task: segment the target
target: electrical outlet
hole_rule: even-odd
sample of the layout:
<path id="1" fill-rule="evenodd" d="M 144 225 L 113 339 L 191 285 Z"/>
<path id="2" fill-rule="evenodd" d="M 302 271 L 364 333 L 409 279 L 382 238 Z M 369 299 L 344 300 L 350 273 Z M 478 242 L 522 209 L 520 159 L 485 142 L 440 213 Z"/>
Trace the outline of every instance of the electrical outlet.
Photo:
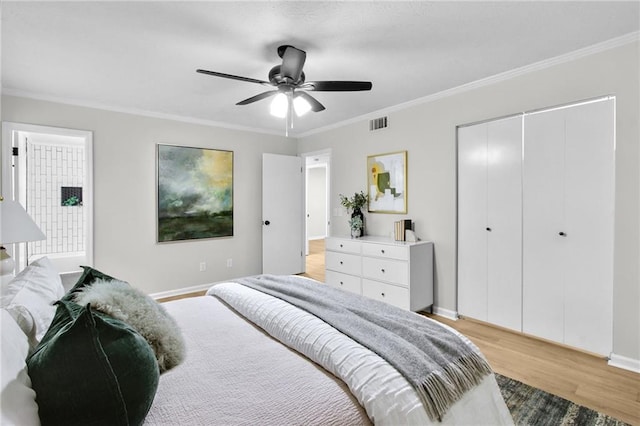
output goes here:
<path id="1" fill-rule="evenodd" d="M 227 259 L 227 268 L 231 268 L 233 265 L 233 260 L 230 258 L 231 259 Z"/>
<path id="2" fill-rule="evenodd" d="M 206 271 L 206 262 L 202 261 L 204 262 L 200 262 L 199 267 L 199 271 L 201 272 Z"/>

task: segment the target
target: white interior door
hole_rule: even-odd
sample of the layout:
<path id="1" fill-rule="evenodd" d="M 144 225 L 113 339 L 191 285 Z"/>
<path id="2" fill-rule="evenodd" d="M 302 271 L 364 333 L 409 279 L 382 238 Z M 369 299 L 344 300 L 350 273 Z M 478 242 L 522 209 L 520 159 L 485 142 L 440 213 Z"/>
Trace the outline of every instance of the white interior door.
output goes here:
<path id="1" fill-rule="evenodd" d="M 263 274 L 297 274 L 305 271 L 304 244 L 305 240 L 304 223 L 304 206 L 303 163 L 301 157 L 272 154 L 263 154 L 263 186 L 262 190 L 263 206 L 262 246 L 263 250 Z"/>
<path id="2" fill-rule="evenodd" d="M 564 211 L 564 115 L 562 110 L 554 110 L 525 116 L 523 212 L 523 332 L 560 342 L 564 340 L 564 289 L 565 251 L 566 240 L 559 234 L 565 228 Z"/>
<path id="3" fill-rule="evenodd" d="M 606 100 L 566 109 L 565 149 L 566 153 L 565 170 L 566 193 L 565 198 L 566 233 L 567 257 L 565 289 L 565 343 L 607 356 L 612 351 L 613 245 L 614 201 L 614 100 Z"/>
<path id="4" fill-rule="evenodd" d="M 488 295 L 487 320 L 492 323 L 521 332 L 522 317 L 522 195 L 522 115 L 487 123 L 488 130 L 487 153 L 487 241 L 487 291 Z"/>
<path id="5" fill-rule="evenodd" d="M 460 314 L 484 321 L 487 320 L 487 194 L 487 127 L 485 123 L 477 125 L 459 128 L 458 133 L 458 288 L 458 310 Z"/>

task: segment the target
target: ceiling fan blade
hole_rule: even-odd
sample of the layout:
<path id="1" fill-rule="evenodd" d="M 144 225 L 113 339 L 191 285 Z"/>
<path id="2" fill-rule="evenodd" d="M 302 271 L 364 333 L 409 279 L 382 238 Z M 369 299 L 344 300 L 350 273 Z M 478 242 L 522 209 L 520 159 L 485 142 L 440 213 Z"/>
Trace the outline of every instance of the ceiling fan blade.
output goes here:
<path id="1" fill-rule="evenodd" d="M 267 91 L 246 99 L 235 104 L 238 105 L 245 105 L 264 99 L 269 97 L 275 95 L 281 91 L 278 90 L 273 90 L 271 91 Z"/>
<path id="2" fill-rule="evenodd" d="M 313 97 L 307 93 L 303 91 L 296 91 L 294 94 L 294 98 L 297 97 L 302 97 L 310 104 L 311 108 L 312 111 L 317 112 L 324 110 L 325 110 L 325 107 L 318 101 Z"/>
<path id="3" fill-rule="evenodd" d="M 312 82 L 307 82 L 300 87 L 306 90 L 319 91 L 364 91 L 371 90 L 372 86 L 372 82 L 356 81 L 310 81 Z"/>
<path id="4" fill-rule="evenodd" d="M 245 77 L 228 74 L 212 71 L 201 69 L 197 69 L 196 72 L 208 75 L 225 78 L 248 82 L 272 86 L 272 84 L 266 81 Z"/>
<path id="5" fill-rule="evenodd" d="M 301 76 L 303 67 L 306 59 L 306 52 L 291 46 L 287 46 L 282 57 L 283 61 L 280 71 L 283 77 L 291 79 L 292 84 L 299 81 Z"/>

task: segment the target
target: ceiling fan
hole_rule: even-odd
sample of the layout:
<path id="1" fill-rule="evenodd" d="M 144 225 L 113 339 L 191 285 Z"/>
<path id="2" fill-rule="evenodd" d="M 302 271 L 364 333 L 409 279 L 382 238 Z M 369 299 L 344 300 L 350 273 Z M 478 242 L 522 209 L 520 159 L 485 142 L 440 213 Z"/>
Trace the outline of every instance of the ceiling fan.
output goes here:
<path id="1" fill-rule="evenodd" d="M 298 115 L 302 115 L 298 109 L 304 109 L 318 112 L 326 109 L 322 104 L 307 92 L 312 91 L 366 91 L 372 89 L 372 83 L 363 81 L 305 81 L 305 74 L 303 68 L 306 58 L 306 52 L 290 45 L 282 45 L 277 48 L 278 56 L 282 58 L 282 64 L 274 66 L 268 74 L 269 81 L 250 78 L 201 69 L 197 69 L 198 73 L 219 77 L 237 80 L 275 87 L 275 89 L 260 93 L 237 103 L 236 105 L 245 105 L 274 96 L 281 99 L 272 103 L 272 114 L 284 117 L 291 117 L 294 107 Z M 279 114 L 273 111 L 279 106 Z"/>

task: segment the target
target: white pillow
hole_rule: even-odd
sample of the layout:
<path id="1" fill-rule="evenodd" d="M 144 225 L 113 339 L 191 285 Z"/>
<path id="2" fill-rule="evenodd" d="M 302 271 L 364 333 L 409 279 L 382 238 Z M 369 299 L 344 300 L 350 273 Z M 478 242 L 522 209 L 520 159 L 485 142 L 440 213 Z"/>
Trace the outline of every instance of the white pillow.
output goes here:
<path id="1" fill-rule="evenodd" d="M 65 293 L 59 274 L 49 259 L 44 257 L 32 263 L 7 284 L 1 287 L 0 306 L 8 311 L 29 339 L 29 344 L 32 350 L 37 345 L 49 327 L 57 309 L 51 304 L 61 298 Z"/>
<path id="2" fill-rule="evenodd" d="M 29 349 L 27 337 L 9 313 L 4 309 L 0 309 L 2 314 L 0 323 L 1 327 L 1 351 L 0 358 L 1 362 L 0 387 L 0 425 L 18 425 L 22 426 L 39 425 L 38 408 L 35 398 L 36 394 L 31 385 L 31 381 L 27 373 L 26 359 Z"/>

